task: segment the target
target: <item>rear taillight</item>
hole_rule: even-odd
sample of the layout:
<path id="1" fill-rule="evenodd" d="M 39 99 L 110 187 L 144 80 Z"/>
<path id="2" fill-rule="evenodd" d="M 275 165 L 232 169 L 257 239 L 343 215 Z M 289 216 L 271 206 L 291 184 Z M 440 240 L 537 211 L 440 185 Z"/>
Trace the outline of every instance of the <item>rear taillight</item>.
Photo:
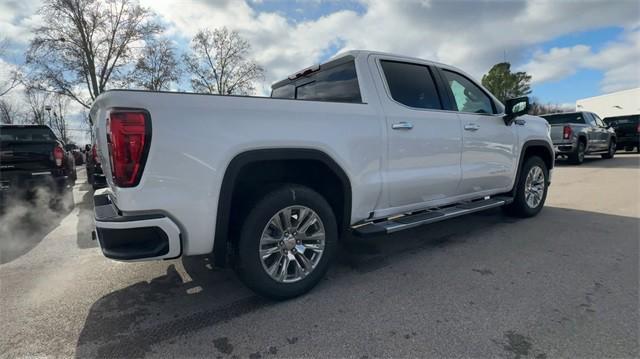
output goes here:
<path id="1" fill-rule="evenodd" d="M 91 154 L 93 162 L 98 164 L 100 163 L 99 158 L 97 155 L 97 150 L 96 145 L 93 145 L 92 147 Z"/>
<path id="2" fill-rule="evenodd" d="M 120 187 L 131 187 L 135 186 L 139 183 L 146 159 L 151 136 L 150 119 L 148 113 L 137 110 L 116 110 L 111 112 L 107 122 L 107 140 L 108 144 L 112 175 L 115 184 Z"/>
<path id="3" fill-rule="evenodd" d="M 58 167 L 62 166 L 62 162 L 64 157 L 64 151 L 62 147 L 56 146 L 53 150 L 53 155 L 55 162 Z"/>
<path id="4" fill-rule="evenodd" d="M 563 131 L 563 139 L 570 139 L 572 135 L 572 128 L 569 126 L 564 126 Z"/>

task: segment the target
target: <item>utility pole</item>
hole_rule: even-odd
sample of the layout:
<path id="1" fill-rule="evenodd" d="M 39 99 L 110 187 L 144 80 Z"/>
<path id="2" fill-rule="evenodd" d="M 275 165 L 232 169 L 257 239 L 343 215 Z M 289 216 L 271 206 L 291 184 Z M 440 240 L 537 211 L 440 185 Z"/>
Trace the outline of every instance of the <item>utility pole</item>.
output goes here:
<path id="1" fill-rule="evenodd" d="M 49 127 L 52 128 L 51 113 L 51 109 L 53 108 L 49 105 L 45 105 L 45 109 L 48 113 L 49 121 Z"/>

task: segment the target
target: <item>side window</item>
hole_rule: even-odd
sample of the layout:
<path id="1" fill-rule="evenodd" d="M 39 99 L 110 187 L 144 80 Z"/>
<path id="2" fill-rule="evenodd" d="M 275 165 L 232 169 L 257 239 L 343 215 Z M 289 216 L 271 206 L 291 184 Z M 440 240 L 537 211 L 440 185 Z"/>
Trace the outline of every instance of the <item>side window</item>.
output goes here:
<path id="1" fill-rule="evenodd" d="M 389 88 L 390 93 L 393 99 L 405 105 L 416 108 L 431 109 L 443 109 L 432 74 L 427 66 L 393 61 L 381 61 L 382 68 Z"/>
<path id="2" fill-rule="evenodd" d="M 602 120 L 597 116 L 599 115 L 593 114 L 593 116 L 595 119 L 597 125 L 601 127 L 606 127 L 606 126 Z"/>
<path id="3" fill-rule="evenodd" d="M 487 114 L 491 114 L 495 113 L 491 99 L 482 89 L 465 77 L 457 73 L 447 70 L 442 71 L 453 96 L 458 111 L 465 112 Z"/>
<path id="4" fill-rule="evenodd" d="M 588 125 L 592 126 L 596 126 L 596 122 L 592 114 L 588 112 L 584 112 L 583 115 Z"/>

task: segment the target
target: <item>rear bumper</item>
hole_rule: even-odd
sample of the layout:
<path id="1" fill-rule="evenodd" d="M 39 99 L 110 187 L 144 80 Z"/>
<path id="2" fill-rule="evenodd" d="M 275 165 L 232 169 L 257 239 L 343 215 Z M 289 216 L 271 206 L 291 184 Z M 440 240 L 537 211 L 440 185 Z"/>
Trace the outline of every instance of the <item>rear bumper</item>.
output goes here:
<path id="1" fill-rule="evenodd" d="M 554 143 L 554 150 L 556 155 L 561 154 L 565 154 L 574 152 L 576 149 L 576 147 L 574 143 L 569 142 L 567 143 Z"/>
<path id="2" fill-rule="evenodd" d="M 150 213 L 130 215 L 123 214 L 111 200 L 107 191 L 105 189 L 96 191 L 94 195 L 96 232 L 98 241 L 104 255 L 109 258 L 122 261 L 136 261 L 177 258 L 182 254 L 181 235 L 180 229 L 173 220 L 161 213 Z"/>
<path id="3" fill-rule="evenodd" d="M 622 136 L 618 137 L 616 142 L 617 146 L 618 149 L 622 149 L 625 147 L 631 147 L 631 146 L 635 147 L 639 145 L 640 143 L 640 135 L 633 135 L 629 136 Z"/>
<path id="4" fill-rule="evenodd" d="M 66 188 L 69 181 L 69 177 L 65 175 L 54 175 L 49 171 L 41 171 L 43 172 L 38 172 L 23 174 L 3 174 L 0 178 L 0 194 L 4 195 L 11 194 L 19 196 L 39 188 L 44 188 L 50 190 L 55 190 L 60 191 Z"/>

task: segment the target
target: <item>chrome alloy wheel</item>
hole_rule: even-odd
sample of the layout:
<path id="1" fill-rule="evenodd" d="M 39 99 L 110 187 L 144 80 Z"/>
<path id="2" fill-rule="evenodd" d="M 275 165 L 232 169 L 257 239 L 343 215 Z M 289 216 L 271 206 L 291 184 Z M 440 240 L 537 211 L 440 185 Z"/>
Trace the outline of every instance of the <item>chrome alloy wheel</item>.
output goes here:
<path id="1" fill-rule="evenodd" d="M 544 194 L 545 186 L 545 179 L 544 172 L 541 167 L 537 166 L 533 166 L 529 171 L 526 178 L 525 185 L 525 200 L 527 204 L 530 208 L 535 208 L 539 205 L 542 200 Z"/>
<path id="2" fill-rule="evenodd" d="M 323 254 L 325 246 L 325 229 L 321 219 L 311 208 L 297 205 L 283 208 L 271 218 L 265 227 L 260 238 L 259 253 L 263 268 L 270 277 L 278 282 L 289 283 L 299 281 L 311 273 L 319 262 Z"/>

